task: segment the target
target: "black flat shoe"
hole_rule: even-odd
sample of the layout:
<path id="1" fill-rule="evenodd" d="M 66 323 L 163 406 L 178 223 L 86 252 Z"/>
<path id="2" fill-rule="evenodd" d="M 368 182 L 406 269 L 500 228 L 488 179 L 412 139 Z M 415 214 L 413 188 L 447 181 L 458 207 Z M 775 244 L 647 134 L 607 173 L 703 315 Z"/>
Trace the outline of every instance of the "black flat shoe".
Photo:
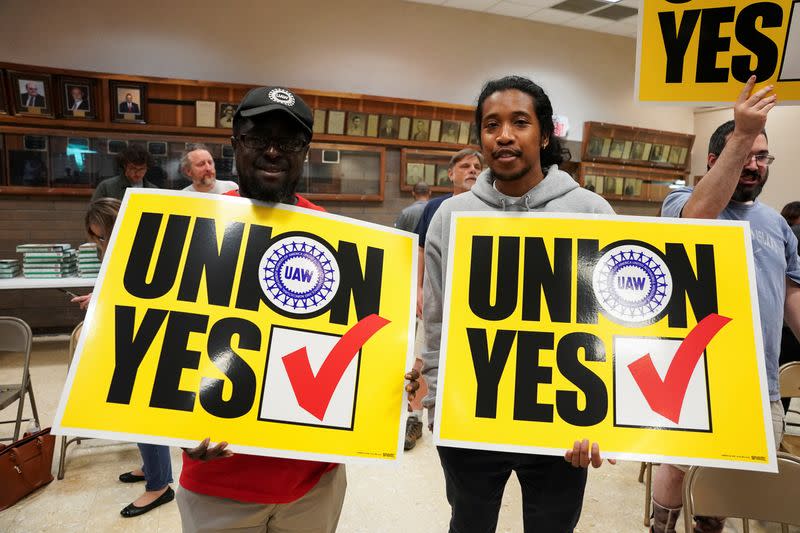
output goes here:
<path id="1" fill-rule="evenodd" d="M 138 507 L 131 503 L 119 512 L 124 517 L 135 517 L 144 514 L 157 507 L 173 500 L 175 496 L 173 489 L 170 486 L 164 493 L 151 503 L 143 507 Z"/>
<path id="2" fill-rule="evenodd" d="M 134 483 L 138 482 L 145 481 L 145 477 L 132 474 L 132 472 L 127 472 L 119 475 L 119 480 L 124 483 Z"/>

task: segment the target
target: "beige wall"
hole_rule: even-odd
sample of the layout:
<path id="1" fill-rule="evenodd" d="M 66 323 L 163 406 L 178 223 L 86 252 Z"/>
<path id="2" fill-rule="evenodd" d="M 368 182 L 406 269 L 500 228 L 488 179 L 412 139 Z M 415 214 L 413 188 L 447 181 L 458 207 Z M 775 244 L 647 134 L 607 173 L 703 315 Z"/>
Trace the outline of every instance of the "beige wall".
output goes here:
<path id="1" fill-rule="evenodd" d="M 797 133 L 800 122 L 800 107 L 778 106 L 769 113 L 766 130 L 769 138 L 769 150 L 777 157 L 770 169 L 769 179 L 759 200 L 779 211 L 787 202 L 800 200 L 800 186 L 798 186 L 798 175 L 794 173 L 800 168 L 800 152 L 798 148 Z M 711 134 L 722 123 L 733 118 L 732 108 L 704 112 L 700 111 L 695 114 L 695 128 L 696 140 L 692 155 L 692 175 L 701 175 L 705 173 L 708 143 Z"/>
<path id="2" fill-rule="evenodd" d="M 693 115 L 689 108 L 641 105 L 633 101 L 635 43 L 633 39 L 499 16 L 393 0 L 228 0 L 142 0 L 131 3 L 110 3 L 105 0 L 55 1 L 31 16 L 20 2 L 0 2 L 0 46 L 2 60 L 75 69 L 249 83 L 278 84 L 301 88 L 371 94 L 473 105 L 480 87 L 485 80 L 514 72 L 530 76 L 547 90 L 558 113 L 568 115 L 572 126 L 569 139 L 582 139 L 582 123 L 588 119 L 683 132 L 693 132 Z"/>

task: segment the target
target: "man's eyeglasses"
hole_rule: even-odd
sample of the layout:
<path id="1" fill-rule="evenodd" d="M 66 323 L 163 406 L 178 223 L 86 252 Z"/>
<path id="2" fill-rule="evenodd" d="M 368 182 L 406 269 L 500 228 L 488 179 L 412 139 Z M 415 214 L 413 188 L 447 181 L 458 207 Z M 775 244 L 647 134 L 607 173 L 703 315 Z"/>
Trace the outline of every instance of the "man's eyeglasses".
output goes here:
<path id="1" fill-rule="evenodd" d="M 295 153 L 300 151 L 308 145 L 307 141 L 300 139 L 276 139 L 253 135 L 242 134 L 238 136 L 239 141 L 248 149 L 259 150 L 265 150 L 271 145 L 276 146 L 280 151 L 288 153 Z"/>
<path id="2" fill-rule="evenodd" d="M 756 155 L 752 155 L 749 160 L 755 159 L 757 165 L 762 166 L 770 166 L 774 162 L 775 158 L 773 155 L 767 154 L 758 154 Z"/>

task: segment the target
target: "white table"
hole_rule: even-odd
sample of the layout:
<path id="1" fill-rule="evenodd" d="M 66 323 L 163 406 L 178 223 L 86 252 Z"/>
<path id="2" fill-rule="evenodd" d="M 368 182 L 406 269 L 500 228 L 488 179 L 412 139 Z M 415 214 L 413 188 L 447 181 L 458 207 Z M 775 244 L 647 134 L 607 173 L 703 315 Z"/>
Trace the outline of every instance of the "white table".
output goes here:
<path id="1" fill-rule="evenodd" d="M 51 288 L 56 289 L 61 288 L 90 287 L 94 287 L 97 278 L 70 277 L 62 278 L 27 278 L 23 276 L 16 276 L 18 277 L 7 279 L 0 279 L 0 290 L 23 289 L 44 289 Z"/>

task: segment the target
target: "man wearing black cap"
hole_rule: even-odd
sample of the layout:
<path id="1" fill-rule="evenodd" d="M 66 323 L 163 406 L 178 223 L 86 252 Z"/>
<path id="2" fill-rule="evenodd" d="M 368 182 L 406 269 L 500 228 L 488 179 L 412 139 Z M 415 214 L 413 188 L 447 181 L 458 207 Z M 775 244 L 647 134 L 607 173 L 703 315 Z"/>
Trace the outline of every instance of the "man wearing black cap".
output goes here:
<path id="1" fill-rule="evenodd" d="M 346 490 L 345 466 L 335 464 L 230 453 L 226 441 L 209 448 L 209 439 L 205 439 L 199 446 L 191 450 L 184 450 L 183 465 L 177 497 L 184 532 L 216 531 L 307 532 L 331 533 L 336 530 Z M 233 118 L 233 135 L 231 139 L 240 180 L 240 190 L 226 193 L 268 202 L 283 203 L 316 210 L 323 210 L 295 193 L 312 136 L 313 118 L 312 112 L 301 98 L 288 90 L 276 87 L 252 89 L 244 98 Z"/>

